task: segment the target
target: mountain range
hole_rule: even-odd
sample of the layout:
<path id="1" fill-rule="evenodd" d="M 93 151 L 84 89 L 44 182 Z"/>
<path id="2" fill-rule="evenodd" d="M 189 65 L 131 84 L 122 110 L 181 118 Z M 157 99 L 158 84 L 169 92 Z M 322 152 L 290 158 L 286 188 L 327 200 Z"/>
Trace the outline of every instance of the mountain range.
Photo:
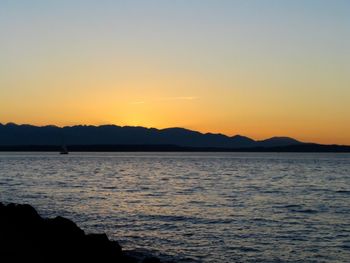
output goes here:
<path id="1" fill-rule="evenodd" d="M 274 137 L 269 139 L 258 141 L 252 139 L 244 136 L 238 135 L 230 137 L 222 134 L 202 133 L 182 128 L 170 128 L 162 129 L 139 127 L 108 125 L 95 126 L 87 125 L 83 125 L 60 127 L 50 125 L 48 126 L 19 125 L 12 123 L 4 124 L 0 124 L 0 145 L 60 145 L 64 143 L 68 145 L 175 145 L 185 147 L 206 147 L 229 148 L 263 147 L 282 146 L 299 144 L 302 143 L 292 138 L 284 137 Z"/>
<path id="2" fill-rule="evenodd" d="M 13 146 L 59 146 L 64 144 L 68 146 L 84 146 L 85 148 L 91 146 L 109 146 L 113 145 L 126 146 L 170 146 L 194 148 L 221 149 L 263 149 L 279 147 L 300 148 L 305 148 L 306 145 L 316 146 L 317 144 L 304 143 L 292 138 L 286 137 L 274 137 L 264 140 L 255 140 L 241 135 L 227 136 L 222 134 L 202 133 L 195 131 L 182 128 L 170 128 L 162 129 L 128 126 L 106 125 L 97 126 L 87 125 L 82 125 L 59 127 L 51 125 L 45 126 L 37 126 L 25 124 L 19 125 L 14 123 L 0 124 L 0 146 L 4 147 Z"/>

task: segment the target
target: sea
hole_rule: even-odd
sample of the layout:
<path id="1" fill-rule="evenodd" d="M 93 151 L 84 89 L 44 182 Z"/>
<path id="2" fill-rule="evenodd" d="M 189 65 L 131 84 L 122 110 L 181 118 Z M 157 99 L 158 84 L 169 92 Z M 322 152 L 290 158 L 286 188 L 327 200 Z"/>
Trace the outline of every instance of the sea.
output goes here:
<path id="1" fill-rule="evenodd" d="M 350 153 L 230 153 L 170 152 L 72 153 L 65 155 L 44 152 L 36 153 L 0 152 L 0 201 L 4 203 L 14 202 L 31 204 L 45 217 L 64 216 L 74 221 L 87 233 L 107 233 L 110 239 L 117 240 L 124 249 L 148 252 L 159 257 L 165 262 L 350 262 Z"/>

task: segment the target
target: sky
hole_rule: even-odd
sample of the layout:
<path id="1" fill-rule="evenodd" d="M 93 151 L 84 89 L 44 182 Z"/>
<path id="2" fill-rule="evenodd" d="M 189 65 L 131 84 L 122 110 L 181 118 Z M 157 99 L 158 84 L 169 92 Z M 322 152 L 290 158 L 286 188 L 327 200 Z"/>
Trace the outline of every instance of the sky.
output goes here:
<path id="1" fill-rule="evenodd" d="M 241 134 L 256 139 L 262 139 L 274 136 L 288 136 L 309 142 L 350 144 L 350 0 L 130 0 L 126 1 L 110 0 L 62 0 L 58 1 L 36 0 L 0 0 L 0 122 L 28 123 L 38 125 L 113 124 L 162 128 L 171 127 L 183 127 L 204 132 L 222 133 L 229 135 Z"/>

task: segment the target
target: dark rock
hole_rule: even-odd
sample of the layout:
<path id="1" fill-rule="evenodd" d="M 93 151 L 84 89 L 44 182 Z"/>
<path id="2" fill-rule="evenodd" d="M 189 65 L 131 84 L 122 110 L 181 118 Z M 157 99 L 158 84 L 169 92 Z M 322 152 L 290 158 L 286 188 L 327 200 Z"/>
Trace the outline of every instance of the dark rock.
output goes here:
<path id="1" fill-rule="evenodd" d="M 69 236 L 71 240 L 74 239 L 74 240 L 83 238 L 85 235 L 84 231 L 79 228 L 75 223 L 68 219 L 59 216 L 53 219 L 49 219 L 45 220 L 47 230 L 53 238 L 63 238 Z"/>
<path id="2" fill-rule="evenodd" d="M 0 202 L 0 262 L 16 262 L 20 260 L 43 262 L 60 261 L 65 262 L 74 259 L 80 261 L 85 260 L 90 261 L 103 262 L 138 263 L 140 260 L 132 256 L 123 253 L 122 249 L 118 242 L 109 240 L 106 234 L 90 234 L 86 235 L 75 223 L 68 219 L 59 216 L 53 219 L 43 219 L 32 206 L 28 205 L 11 204 L 5 205 Z M 142 261 L 145 263 L 160 263 L 159 259 L 150 257 Z"/>
<path id="3" fill-rule="evenodd" d="M 145 258 L 142 262 L 143 263 L 160 263 L 160 260 L 158 258 L 154 257 L 149 257 Z"/>
<path id="4" fill-rule="evenodd" d="M 86 236 L 86 240 L 87 248 L 88 249 L 91 256 L 96 257 L 113 258 L 117 258 L 121 256 L 122 252 L 121 246 L 120 246 L 118 242 L 109 240 L 106 234 L 90 234 Z"/>

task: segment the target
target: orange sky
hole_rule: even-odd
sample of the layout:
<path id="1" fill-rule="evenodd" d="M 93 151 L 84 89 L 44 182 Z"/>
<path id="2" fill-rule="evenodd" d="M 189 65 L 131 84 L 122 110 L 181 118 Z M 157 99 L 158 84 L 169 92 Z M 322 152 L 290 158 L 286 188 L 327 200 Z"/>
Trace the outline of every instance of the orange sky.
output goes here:
<path id="1" fill-rule="evenodd" d="M 258 140 L 274 136 L 290 136 L 300 140 L 324 143 L 350 144 L 350 51 L 350 18 L 345 10 L 349 10 L 350 4 L 343 1 L 314 1 L 310 4 L 299 1 L 252 1 L 248 4 L 238 1 L 177 1 L 177 4 L 153 0 L 146 3 L 107 1 L 85 3 L 77 1 L 39 2 L 31 4 L 7 2 L 0 3 L 0 48 L 1 52 L 0 69 L 0 122 L 30 123 L 40 125 L 106 124 L 135 125 L 160 128 L 171 127 L 183 127 L 204 132 L 224 133 L 228 135 L 241 134 Z"/>

